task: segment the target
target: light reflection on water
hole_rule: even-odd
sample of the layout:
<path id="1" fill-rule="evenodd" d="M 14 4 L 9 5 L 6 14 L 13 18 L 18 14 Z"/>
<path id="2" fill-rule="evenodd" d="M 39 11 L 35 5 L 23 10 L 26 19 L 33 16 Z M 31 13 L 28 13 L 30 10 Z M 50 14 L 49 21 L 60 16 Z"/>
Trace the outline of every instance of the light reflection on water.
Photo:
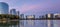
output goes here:
<path id="1" fill-rule="evenodd" d="M 48 26 L 49 24 L 47 21 L 48 20 L 20 20 L 18 24 L 16 20 L 16 22 L 5 23 L 7 24 L 5 25 L 0 24 L 0 27 L 48 27 L 50 26 Z M 51 24 L 50 27 L 59 27 L 60 27 L 60 20 L 50 20 L 50 24 Z M 52 23 L 52 21 L 53 21 L 53 22 Z"/>
<path id="2" fill-rule="evenodd" d="M 21 27 L 49 27 L 48 24 L 49 26 L 49 21 L 47 20 L 21 20 L 22 22 L 21 26 L 22 25 Z M 50 20 L 50 27 L 60 27 L 60 20 Z M 24 23 L 24 24 L 23 25 L 23 23 Z"/>
<path id="3" fill-rule="evenodd" d="M 25 22 L 24 27 L 46 27 L 46 20 L 24 20 L 24 24 Z"/>

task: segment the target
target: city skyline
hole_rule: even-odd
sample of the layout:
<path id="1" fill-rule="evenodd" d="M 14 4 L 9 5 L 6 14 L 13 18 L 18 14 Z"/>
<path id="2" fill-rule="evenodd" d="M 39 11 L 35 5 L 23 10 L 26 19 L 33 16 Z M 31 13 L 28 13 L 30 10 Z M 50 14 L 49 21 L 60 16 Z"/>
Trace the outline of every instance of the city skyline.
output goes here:
<path id="1" fill-rule="evenodd" d="M 13 0 L 7 0 L 3 1 L 5 0 L 0 0 L 0 2 L 5 2 L 9 4 L 9 9 L 15 8 L 16 10 L 20 11 L 21 14 L 28 15 L 34 15 L 39 16 L 44 15 L 50 13 L 60 13 L 59 10 L 60 12 L 60 5 L 59 7 L 60 3 L 59 4 L 60 0 L 15 0 L 17 1 Z"/>
<path id="2" fill-rule="evenodd" d="M 3 23 L 0 26 L 3 27 L 3 26 L 1 26 L 3 24 L 4 25 L 4 27 L 7 27 L 7 26 L 5 26 L 7 24 L 9 27 L 17 27 L 18 26 L 19 27 L 19 26 L 22 26 L 22 27 L 60 27 L 60 3 L 59 4 L 60 0 L 6 0 L 4 1 L 4 0 L 0 0 L 0 2 L 4 2 L 3 4 L 0 5 L 0 8 L 1 10 L 0 10 L 1 11 L 0 13 L 2 14 L 0 15 L 0 23 Z M 8 6 L 5 4 L 4 3 L 7 3 L 8 4 Z M 9 9 L 8 9 L 8 6 L 9 6 Z M 5 14 L 5 13 L 8 13 L 8 14 Z M 18 25 L 15 25 L 17 23 Z M 8 13 L 8 11 L 10 12 Z M 4 22 L 6 23 L 4 24 Z M 17 22 L 14 22 L 17 21 Z M 16 15 L 16 14 L 18 14 Z M 3 10 L 3 11 L 2 10 Z M 2 13 L 1 12 L 2 12 Z M 9 13 L 10 13 L 10 14 Z M 12 14 L 12 15 L 11 15 Z M 25 18 L 26 17 L 26 18 Z M 38 17 L 39 17 L 39 18 Z M 21 21 L 22 20 L 22 21 Z M 57 21 L 56 20 L 57 20 Z M 12 25 L 13 24 L 13 25 Z"/>

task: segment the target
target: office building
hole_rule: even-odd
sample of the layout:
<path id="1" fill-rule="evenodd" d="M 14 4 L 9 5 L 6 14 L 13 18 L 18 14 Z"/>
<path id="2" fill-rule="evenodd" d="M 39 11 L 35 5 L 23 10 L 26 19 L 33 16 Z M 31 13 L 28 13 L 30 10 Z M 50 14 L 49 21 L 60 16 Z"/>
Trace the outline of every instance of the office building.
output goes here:
<path id="1" fill-rule="evenodd" d="M 19 16 L 20 16 L 20 12 L 18 11 L 15 13 Z"/>
<path id="2" fill-rule="evenodd" d="M 20 19 L 20 12 L 18 11 L 16 12 L 17 16 L 19 16 Z"/>
<path id="3" fill-rule="evenodd" d="M 54 14 L 54 18 L 60 18 L 60 14 Z"/>
<path id="4" fill-rule="evenodd" d="M 20 18 L 24 18 L 24 14 L 20 14 Z"/>
<path id="5" fill-rule="evenodd" d="M 18 15 L 16 13 L 16 9 L 11 9 L 10 12 L 10 14 L 14 15 Z"/>
<path id="6" fill-rule="evenodd" d="M 44 16 L 39 16 L 39 18 L 47 18 Z"/>
<path id="7" fill-rule="evenodd" d="M 35 18 L 35 15 L 27 15 L 26 18 Z"/>
<path id="8" fill-rule="evenodd" d="M 42 16 L 39 16 L 39 18 L 42 18 Z"/>
<path id="9" fill-rule="evenodd" d="M 46 14 L 46 18 L 54 18 L 54 14 Z"/>
<path id="10" fill-rule="evenodd" d="M 8 14 L 9 12 L 9 7 L 7 3 L 1 2 L 0 3 L 0 14 Z"/>

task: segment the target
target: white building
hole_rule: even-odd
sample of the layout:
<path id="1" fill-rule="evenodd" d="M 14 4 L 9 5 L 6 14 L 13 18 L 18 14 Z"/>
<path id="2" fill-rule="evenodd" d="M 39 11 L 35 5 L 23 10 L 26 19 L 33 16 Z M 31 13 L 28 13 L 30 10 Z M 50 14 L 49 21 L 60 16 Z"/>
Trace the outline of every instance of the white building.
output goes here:
<path id="1" fill-rule="evenodd" d="M 60 18 L 60 14 L 56 13 L 58 14 L 54 14 L 54 18 Z"/>

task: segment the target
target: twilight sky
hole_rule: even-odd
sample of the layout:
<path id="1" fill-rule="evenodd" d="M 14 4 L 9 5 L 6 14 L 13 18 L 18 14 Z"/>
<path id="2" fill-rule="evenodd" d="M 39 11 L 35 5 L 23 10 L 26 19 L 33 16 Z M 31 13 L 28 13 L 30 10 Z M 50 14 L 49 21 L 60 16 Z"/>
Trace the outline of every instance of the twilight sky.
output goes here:
<path id="1" fill-rule="evenodd" d="M 42 15 L 49 13 L 60 13 L 60 0 L 0 0 L 0 2 L 5 2 L 9 4 L 9 9 L 15 8 L 15 9 L 20 11 L 20 13 L 22 13 L 26 15 L 33 15 L 33 14 L 37 16 Z"/>

